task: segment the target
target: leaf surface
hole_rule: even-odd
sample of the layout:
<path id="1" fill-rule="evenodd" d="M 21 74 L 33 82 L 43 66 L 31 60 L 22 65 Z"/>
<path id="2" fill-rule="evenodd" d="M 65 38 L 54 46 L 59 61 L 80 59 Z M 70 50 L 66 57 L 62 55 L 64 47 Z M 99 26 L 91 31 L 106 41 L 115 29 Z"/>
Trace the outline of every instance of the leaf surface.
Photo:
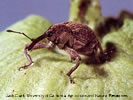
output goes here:
<path id="1" fill-rule="evenodd" d="M 66 100 L 66 97 L 56 96 L 63 94 L 67 96 L 67 100 L 117 100 L 129 100 L 133 99 L 133 20 L 129 19 L 125 19 L 123 26 L 119 30 L 111 32 L 106 35 L 102 38 L 102 45 L 106 50 L 105 45 L 109 42 L 114 44 L 116 48 L 115 56 L 109 61 L 105 63 L 100 65 L 90 64 L 88 65 L 82 62 L 80 66 L 72 75 L 72 76 L 77 84 L 70 84 L 69 80 L 66 74 L 75 64 L 75 62 L 72 63 L 69 61 L 69 57 L 56 53 L 46 49 L 41 49 L 30 52 L 30 56 L 31 55 L 35 65 L 30 66 L 29 68 L 22 71 L 18 71 L 18 68 L 22 66 L 27 63 L 27 61 L 24 55 L 23 51 L 25 44 L 30 43 L 30 41 L 25 37 L 18 34 L 12 33 L 8 33 L 4 31 L 0 34 L 0 80 L 0 100 L 59 100 Z M 49 21 L 38 16 L 33 15 L 27 18 L 16 23 L 8 28 L 6 29 L 11 29 L 17 31 L 23 32 L 30 36 L 31 38 L 35 38 L 44 33 L 48 28 L 51 24 Z M 5 97 L 12 94 L 23 95 L 24 93 L 25 97 Z M 110 97 L 109 94 L 116 95 L 121 95 L 121 97 Z M 38 95 L 38 97 L 27 97 L 28 94 L 32 95 Z M 107 95 L 107 97 L 96 97 L 99 95 Z M 54 97 L 47 97 L 47 95 L 54 95 Z M 74 95 L 71 99 L 68 95 Z M 129 97 L 124 97 L 125 94 Z M 74 97 L 76 96 L 82 96 L 80 97 Z"/>

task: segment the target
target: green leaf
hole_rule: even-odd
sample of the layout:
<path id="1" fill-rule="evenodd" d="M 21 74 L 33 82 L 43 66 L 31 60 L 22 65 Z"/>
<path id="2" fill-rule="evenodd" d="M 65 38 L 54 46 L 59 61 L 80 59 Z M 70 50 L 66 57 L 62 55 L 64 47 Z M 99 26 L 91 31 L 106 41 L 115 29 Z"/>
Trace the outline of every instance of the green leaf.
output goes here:
<path id="1" fill-rule="evenodd" d="M 25 44 L 30 43 L 30 41 L 25 37 L 18 34 L 12 33 L 8 33 L 4 31 L 0 35 L 0 56 L 1 54 L 0 61 L 0 100 L 34 100 L 32 99 L 39 100 L 96 100 L 104 100 L 102 99 L 109 100 L 133 100 L 133 20 L 129 19 L 125 19 L 124 24 L 119 30 L 110 33 L 103 37 L 102 42 L 103 48 L 109 42 L 113 43 L 117 49 L 114 57 L 109 61 L 103 64 L 97 66 L 93 64 L 86 65 L 82 62 L 80 66 L 72 75 L 76 83 L 77 84 L 71 84 L 66 74 L 75 64 L 74 61 L 72 64 L 69 60 L 69 57 L 56 53 L 46 49 L 41 49 L 30 52 L 30 56 L 31 54 L 34 64 L 27 69 L 19 72 L 18 68 L 24 65 L 27 61 L 24 55 L 23 51 Z M 8 28 L 17 31 L 23 32 L 30 36 L 30 37 L 35 38 L 42 34 L 50 25 L 49 21 L 38 16 L 30 16 L 23 20 L 16 23 Z M 23 95 L 26 97 L 5 97 L 12 94 Z M 70 98 L 68 95 L 79 96 L 86 95 L 91 97 L 74 97 Z M 121 95 L 121 97 L 109 97 L 109 94 L 116 95 Z M 27 97 L 27 94 L 34 95 L 38 95 L 38 97 Z M 68 97 L 56 97 L 56 94 L 60 95 L 63 94 Z M 107 95 L 107 97 L 95 97 L 95 95 Z M 55 96 L 53 97 L 48 97 L 46 96 L 50 94 Z M 45 97 L 39 97 L 39 95 L 44 95 Z M 129 96 L 127 97 L 123 95 Z"/>

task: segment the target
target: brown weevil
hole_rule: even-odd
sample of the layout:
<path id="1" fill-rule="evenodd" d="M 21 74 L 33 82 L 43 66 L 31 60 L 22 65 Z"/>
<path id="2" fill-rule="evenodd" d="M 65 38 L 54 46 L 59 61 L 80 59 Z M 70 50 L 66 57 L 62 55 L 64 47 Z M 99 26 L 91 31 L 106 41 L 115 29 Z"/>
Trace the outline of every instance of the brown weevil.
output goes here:
<path id="1" fill-rule="evenodd" d="M 53 48 L 56 46 L 61 49 L 62 49 L 66 50 L 69 55 L 70 55 L 71 59 L 71 61 L 75 60 L 76 61 L 76 65 L 73 67 L 71 69 L 66 75 L 69 77 L 71 83 L 74 83 L 74 81 L 71 76 L 72 73 L 77 69 L 80 64 L 81 58 L 79 54 L 86 55 L 86 56 L 93 55 L 94 55 L 95 58 L 97 62 L 100 62 L 100 60 L 98 56 L 98 53 L 103 53 L 103 51 L 100 43 L 97 37 L 93 31 L 86 25 L 77 23 L 75 22 L 69 21 L 67 22 L 63 22 L 58 24 L 54 24 L 50 26 L 46 32 L 40 36 L 35 39 L 32 39 L 25 34 L 23 33 L 10 30 L 7 30 L 7 32 L 12 32 L 22 34 L 28 38 L 32 41 L 31 43 L 26 45 L 24 49 L 24 53 L 26 57 L 29 62 L 29 64 L 27 64 L 19 68 L 19 71 L 22 67 L 24 69 L 30 66 L 33 62 L 31 57 L 28 53 L 28 51 L 29 51 L 42 48 Z M 48 38 L 46 39 L 50 42 L 46 43 L 39 42 L 45 38 Z"/>

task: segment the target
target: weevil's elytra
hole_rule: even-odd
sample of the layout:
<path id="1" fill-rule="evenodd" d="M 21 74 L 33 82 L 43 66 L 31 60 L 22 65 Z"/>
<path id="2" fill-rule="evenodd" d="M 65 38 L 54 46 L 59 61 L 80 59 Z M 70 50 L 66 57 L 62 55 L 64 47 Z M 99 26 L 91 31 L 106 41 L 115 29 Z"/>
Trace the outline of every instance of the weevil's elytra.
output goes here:
<path id="1" fill-rule="evenodd" d="M 70 55 L 71 59 L 71 61 L 76 60 L 77 63 L 76 64 L 67 74 L 67 75 L 69 78 L 71 83 L 74 83 L 74 81 L 71 76 L 72 73 L 78 68 L 80 64 L 81 58 L 79 54 L 82 54 L 87 56 L 91 55 L 95 55 L 94 56 L 97 62 L 100 62 L 100 60 L 98 56 L 98 51 L 100 51 L 100 53 L 103 53 L 103 51 L 99 41 L 94 32 L 86 25 L 85 25 L 70 21 L 71 22 L 65 22 L 57 24 L 51 25 L 47 31 L 43 34 L 35 39 L 32 39 L 23 33 L 19 32 L 16 32 L 11 30 L 7 30 L 7 32 L 13 32 L 25 35 L 28 38 L 32 41 L 31 43 L 26 45 L 24 51 L 24 53 L 26 57 L 29 62 L 30 63 L 19 68 L 22 69 L 22 68 L 24 69 L 30 66 L 33 62 L 31 57 L 28 53 L 28 51 L 29 51 L 42 48 L 53 48 L 56 46 L 61 49 L 62 49 L 66 50 L 69 55 Z M 40 41 L 45 38 L 47 38 L 49 42 L 48 43 L 44 43 L 40 42 Z"/>

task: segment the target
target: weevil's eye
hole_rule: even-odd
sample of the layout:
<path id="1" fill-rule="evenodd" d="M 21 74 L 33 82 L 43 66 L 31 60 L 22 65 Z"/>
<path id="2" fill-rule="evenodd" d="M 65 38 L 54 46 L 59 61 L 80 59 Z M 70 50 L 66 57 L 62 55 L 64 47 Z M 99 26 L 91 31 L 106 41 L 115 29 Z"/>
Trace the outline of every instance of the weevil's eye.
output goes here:
<path id="1" fill-rule="evenodd" d="M 53 33 L 52 32 L 48 32 L 48 37 L 51 37 Z"/>

